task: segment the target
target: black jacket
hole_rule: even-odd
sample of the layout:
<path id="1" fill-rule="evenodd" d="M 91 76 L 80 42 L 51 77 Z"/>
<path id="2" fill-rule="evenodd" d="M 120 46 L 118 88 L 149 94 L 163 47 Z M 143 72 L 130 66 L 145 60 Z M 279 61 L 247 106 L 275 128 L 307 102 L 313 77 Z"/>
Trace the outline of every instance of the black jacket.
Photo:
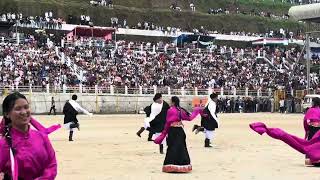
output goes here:
<path id="1" fill-rule="evenodd" d="M 155 117 L 155 119 L 150 122 L 150 128 L 153 132 L 157 133 L 161 133 L 163 130 L 166 122 L 167 112 L 170 107 L 168 103 L 164 101 L 163 100 L 163 104 L 161 112 Z M 150 112 L 151 114 L 151 111 Z"/>
<path id="2" fill-rule="evenodd" d="M 210 130 L 211 131 L 216 129 L 217 127 L 218 129 L 218 124 L 216 119 L 214 119 L 214 118 L 211 114 L 208 108 L 208 107 L 207 105 L 203 112 L 204 116 L 201 116 L 201 126 L 205 128 L 206 130 Z M 216 115 L 217 117 L 217 112 Z"/>
<path id="3" fill-rule="evenodd" d="M 76 117 L 78 113 L 78 111 L 74 109 L 72 105 L 68 102 L 70 101 L 67 101 L 63 108 L 63 114 L 65 115 L 64 118 L 64 124 L 72 122 L 77 123 L 78 123 L 78 121 Z"/>
<path id="4" fill-rule="evenodd" d="M 144 109 L 145 114 L 146 112 L 146 117 L 150 117 L 151 111 L 151 105 L 148 105 L 150 106 L 146 106 Z"/>

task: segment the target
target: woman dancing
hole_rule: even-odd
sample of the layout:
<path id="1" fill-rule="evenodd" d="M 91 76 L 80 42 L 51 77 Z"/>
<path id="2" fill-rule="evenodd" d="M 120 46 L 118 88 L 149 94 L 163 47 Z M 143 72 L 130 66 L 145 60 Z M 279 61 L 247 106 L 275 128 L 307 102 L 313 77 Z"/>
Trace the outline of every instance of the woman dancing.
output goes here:
<path id="1" fill-rule="evenodd" d="M 54 150 L 47 135 L 52 129 L 47 131 L 40 127 L 41 131 L 37 131 L 30 128 L 31 115 L 29 104 L 25 96 L 19 93 L 14 93 L 7 96 L 2 103 L 4 118 L 4 126 L 1 130 L 2 137 L 0 137 L 0 178 L 2 174 L 4 180 L 16 180 L 20 179 L 29 180 L 38 180 L 43 179 L 50 180 L 54 180 L 57 174 L 57 164 Z"/>
<path id="2" fill-rule="evenodd" d="M 187 112 L 184 108 L 180 107 L 180 101 L 178 97 L 174 96 L 171 99 L 171 106 L 167 113 L 167 115 L 165 127 L 160 136 L 153 141 L 157 144 L 161 144 L 164 138 L 168 135 L 167 140 L 167 151 L 166 156 L 164 162 L 162 171 L 170 173 L 173 172 L 188 172 L 192 171 L 192 167 L 190 162 L 190 158 L 188 152 L 186 144 L 186 135 L 183 129 L 182 121 L 184 120 L 191 121 L 197 117 L 203 110 L 200 108 L 196 108 L 191 114 Z"/>

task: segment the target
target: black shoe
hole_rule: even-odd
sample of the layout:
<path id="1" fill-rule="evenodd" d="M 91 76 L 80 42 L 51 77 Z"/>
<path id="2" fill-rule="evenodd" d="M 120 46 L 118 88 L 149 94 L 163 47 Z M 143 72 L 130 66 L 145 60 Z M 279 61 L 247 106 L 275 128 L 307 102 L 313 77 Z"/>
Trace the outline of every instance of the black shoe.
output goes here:
<path id="1" fill-rule="evenodd" d="M 141 127 L 139 131 L 135 134 L 137 134 L 137 136 L 141 137 L 141 133 L 146 129 L 143 127 Z"/>
<path id="2" fill-rule="evenodd" d="M 148 141 L 153 141 L 152 138 L 154 133 L 153 133 L 149 131 L 148 137 Z"/>
<path id="3" fill-rule="evenodd" d="M 199 125 L 195 132 L 195 134 L 198 134 L 200 132 L 204 132 L 205 128 L 204 130 L 204 127 L 201 127 Z"/>
<path id="4" fill-rule="evenodd" d="M 193 132 L 200 127 L 198 125 L 194 125 L 192 129 L 192 133 Z"/>
<path id="5" fill-rule="evenodd" d="M 210 144 L 210 139 L 207 139 L 206 137 L 205 142 L 205 146 L 203 147 L 211 148 L 212 146 Z"/>
<path id="6" fill-rule="evenodd" d="M 73 141 L 73 131 L 70 131 L 69 134 L 69 141 Z"/>
<path id="7" fill-rule="evenodd" d="M 164 154 L 164 150 L 163 152 L 164 147 L 163 144 L 160 144 L 159 147 L 160 150 L 160 154 Z"/>

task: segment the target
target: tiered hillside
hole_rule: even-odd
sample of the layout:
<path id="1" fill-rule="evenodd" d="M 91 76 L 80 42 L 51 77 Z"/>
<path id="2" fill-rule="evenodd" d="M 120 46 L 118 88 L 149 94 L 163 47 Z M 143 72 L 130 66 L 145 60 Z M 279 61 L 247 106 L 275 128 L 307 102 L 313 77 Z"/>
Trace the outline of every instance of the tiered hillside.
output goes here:
<path id="1" fill-rule="evenodd" d="M 267 12 L 281 16 L 287 13 L 290 6 L 290 4 L 269 0 L 206 0 L 195 0 L 196 12 L 191 12 L 189 6 L 188 0 L 179 0 L 177 4 L 182 8 L 182 12 L 172 11 L 169 7 L 174 0 L 113 0 L 114 4 L 114 8 L 110 9 L 106 7 L 94 7 L 89 4 L 89 0 L 0 0 L 0 12 L 21 12 L 25 15 L 37 15 L 42 14 L 46 11 L 51 10 L 60 17 L 67 19 L 68 15 L 73 15 L 78 17 L 82 14 L 87 14 L 91 16 L 95 25 L 102 25 L 106 26 L 110 25 L 110 17 L 118 17 L 120 21 L 126 19 L 128 24 L 131 26 L 143 21 L 152 22 L 157 25 L 179 27 L 186 29 L 199 28 L 201 25 L 208 29 L 228 32 L 233 31 L 258 32 L 266 32 L 270 30 L 277 30 L 280 28 L 288 29 L 294 32 L 298 30 L 304 29 L 304 25 L 290 20 L 277 20 L 272 18 L 253 16 L 248 14 L 253 10 L 256 12 Z M 229 15 L 222 14 L 214 15 L 209 15 L 207 12 L 209 8 L 218 9 L 218 8 L 227 9 L 231 12 Z M 247 14 L 236 14 L 237 9 L 242 12 Z"/>

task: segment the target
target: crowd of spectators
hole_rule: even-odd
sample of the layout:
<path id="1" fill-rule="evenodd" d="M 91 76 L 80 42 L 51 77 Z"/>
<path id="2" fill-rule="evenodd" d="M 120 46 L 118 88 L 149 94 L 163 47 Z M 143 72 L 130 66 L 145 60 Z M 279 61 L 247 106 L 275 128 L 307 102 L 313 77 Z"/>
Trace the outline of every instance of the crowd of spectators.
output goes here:
<path id="1" fill-rule="evenodd" d="M 253 9 L 250 11 L 242 11 L 237 8 L 236 10 L 232 11 L 225 8 L 224 9 L 220 8 L 209 8 L 208 10 L 208 14 L 227 14 L 225 15 L 232 14 L 240 14 L 245 15 L 256 16 L 270 18 L 281 20 L 287 20 L 289 19 L 289 15 L 288 14 L 278 15 L 270 12 L 258 11 L 254 9 Z"/>
<path id="2" fill-rule="evenodd" d="M 284 102 L 279 103 L 277 107 L 279 107 L 280 108 L 276 108 L 276 103 L 273 97 L 269 97 L 265 98 L 261 97 L 242 97 L 233 98 L 235 97 L 229 98 L 222 98 L 218 99 L 218 111 L 221 113 L 245 113 L 266 112 L 276 112 L 276 109 L 280 109 L 281 106 L 281 112 L 286 113 L 301 113 L 303 110 L 301 104 L 302 106 L 302 100 L 298 98 L 295 98 L 289 95 L 287 98 L 282 100 Z M 283 104 L 283 107 L 280 105 Z"/>
<path id="3" fill-rule="evenodd" d="M 226 90 L 236 89 L 241 90 L 247 89 L 256 91 L 260 89 L 285 89 L 289 91 L 293 89 L 305 89 L 307 84 L 306 71 L 306 66 L 299 47 L 258 47 L 238 48 L 223 46 L 213 46 L 208 49 L 197 49 L 197 45 L 189 44 L 179 49 L 175 45 L 161 42 L 156 43 L 128 42 L 124 41 L 112 42 L 103 42 L 104 46 L 96 47 L 91 38 L 80 40 L 76 45 L 67 46 L 61 49 L 66 57 L 68 57 L 82 70 L 84 75 L 83 84 L 92 87 L 96 85 L 107 87 L 111 85 L 118 87 L 140 88 L 140 86 L 149 88 L 155 85 L 159 87 L 170 87 L 177 90 L 183 87 L 187 89 L 192 89 L 196 87 L 200 89 L 214 88 L 214 89 L 222 87 Z M 60 86 L 64 84 L 76 87 L 81 81 L 57 55 L 54 45 L 48 46 L 38 46 L 36 40 L 30 41 L 17 45 L 1 42 L 0 57 L 1 74 L 0 78 L 2 85 L 10 85 L 14 84 L 23 86 L 48 84 Z M 319 83 L 319 76 L 318 72 L 311 72 L 311 87 L 317 90 Z M 266 57 L 272 65 L 262 60 L 257 60 L 257 51 L 265 51 Z M 318 55 L 313 55 L 312 64 L 319 64 Z M 91 41 L 91 45 L 86 44 Z"/>
<path id="4" fill-rule="evenodd" d="M 26 86 L 24 87 L 35 86 L 40 86 L 44 89 L 48 83 L 60 88 L 64 84 L 72 84 L 76 81 L 78 81 L 77 77 L 73 74 L 69 67 L 56 56 L 55 48 L 41 47 L 37 46 L 36 39 L 35 41 L 28 43 L 19 44 L 19 45 L 11 43 L 0 43 L 0 87 L 7 87 L 12 86 L 17 87 Z"/>
<path id="5" fill-rule="evenodd" d="M 23 16 L 23 14 L 21 13 L 13 13 L 9 12 L 7 13 L 3 13 L 0 17 L 0 21 L 4 22 L 8 22 L 17 23 L 18 26 L 34 28 L 38 28 L 57 29 L 61 29 L 63 24 L 67 23 L 61 18 L 56 18 L 52 12 L 53 11 L 48 11 L 47 13 L 46 11 L 43 15 L 37 16 Z"/>
<path id="6" fill-rule="evenodd" d="M 102 86 L 116 85 L 121 87 L 126 86 L 130 88 L 138 88 L 139 86 L 148 87 L 152 86 L 178 88 L 184 87 L 190 89 L 195 87 L 204 89 L 209 87 L 214 88 L 234 89 L 232 88 L 243 89 L 247 88 L 254 90 L 272 88 L 272 89 L 283 88 L 288 90 L 293 89 L 306 89 L 306 79 L 305 75 L 306 71 L 303 59 L 299 59 L 299 49 L 263 48 L 250 48 L 242 49 L 223 46 L 217 46 L 208 51 L 194 51 L 195 46 L 190 46 L 191 50 L 181 49 L 177 51 L 175 45 L 158 42 L 155 46 L 156 52 L 153 48 L 153 44 L 149 43 L 143 43 L 141 50 L 141 43 L 125 42 L 118 42 L 117 50 L 107 50 L 94 47 L 69 47 L 66 51 L 67 55 L 73 59 L 77 65 L 85 70 L 86 79 L 84 83 L 89 85 L 98 84 Z M 266 52 L 274 66 L 264 62 L 260 62 L 256 60 L 258 50 Z M 317 88 L 319 82 L 318 73 L 311 73 L 311 83 L 313 88 Z"/>
<path id="7" fill-rule="evenodd" d="M 110 8 L 113 8 L 113 1 L 111 0 L 91 0 L 90 3 L 90 5 L 95 6 L 106 6 Z"/>

